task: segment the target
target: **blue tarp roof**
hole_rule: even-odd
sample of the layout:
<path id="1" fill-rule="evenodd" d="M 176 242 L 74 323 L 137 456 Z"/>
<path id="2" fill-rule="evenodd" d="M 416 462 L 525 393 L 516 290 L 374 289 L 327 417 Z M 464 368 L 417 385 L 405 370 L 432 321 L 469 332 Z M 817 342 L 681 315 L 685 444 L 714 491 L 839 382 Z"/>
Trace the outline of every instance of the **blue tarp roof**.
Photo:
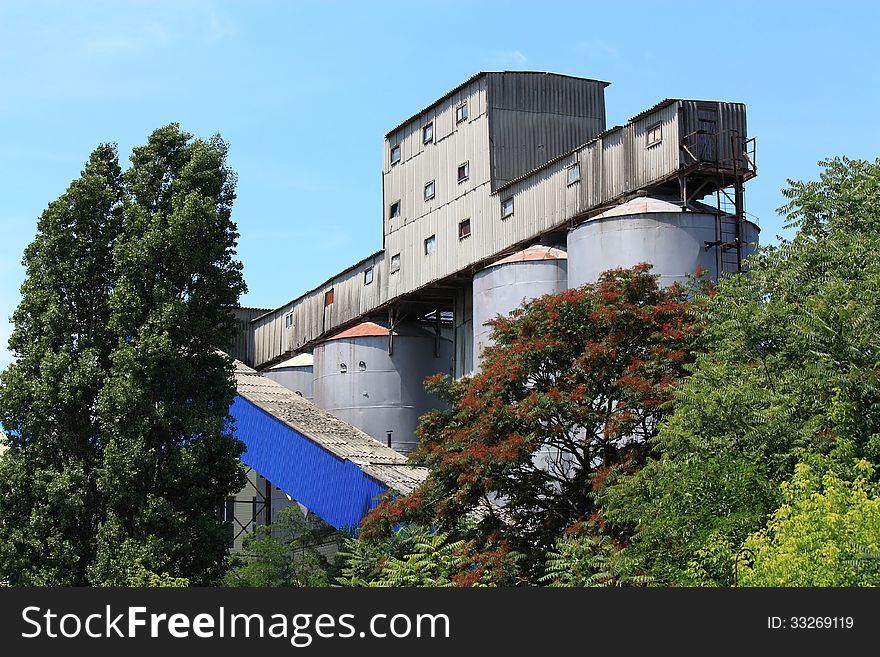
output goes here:
<path id="1" fill-rule="evenodd" d="M 390 489 L 403 493 L 412 491 L 427 475 L 427 469 L 407 465 L 405 456 L 383 445 L 358 429 L 340 420 L 289 390 L 238 362 L 236 372 L 238 394 L 230 410 L 236 421 L 236 435 L 247 446 L 241 460 L 335 528 L 355 526 L 378 503 L 377 496 Z"/>

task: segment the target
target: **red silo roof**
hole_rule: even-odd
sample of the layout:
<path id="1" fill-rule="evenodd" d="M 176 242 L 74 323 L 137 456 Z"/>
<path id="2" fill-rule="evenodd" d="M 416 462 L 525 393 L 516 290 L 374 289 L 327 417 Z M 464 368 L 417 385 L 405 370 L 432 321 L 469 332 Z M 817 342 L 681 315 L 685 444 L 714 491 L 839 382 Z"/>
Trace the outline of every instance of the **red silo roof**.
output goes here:
<path id="1" fill-rule="evenodd" d="M 364 322 L 329 337 L 327 341 L 346 338 L 356 337 L 389 336 L 389 329 L 385 327 L 372 322 Z M 391 334 L 397 335 L 396 331 Z"/>

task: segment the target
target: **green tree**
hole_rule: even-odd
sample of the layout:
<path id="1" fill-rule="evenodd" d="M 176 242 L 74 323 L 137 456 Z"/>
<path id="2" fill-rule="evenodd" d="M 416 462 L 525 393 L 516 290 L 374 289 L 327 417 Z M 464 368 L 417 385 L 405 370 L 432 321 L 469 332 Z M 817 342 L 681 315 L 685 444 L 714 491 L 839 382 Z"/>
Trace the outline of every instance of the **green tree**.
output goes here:
<path id="1" fill-rule="evenodd" d="M 9 435 L 9 448 L 0 459 L 0 580 L 16 585 L 126 584 L 135 563 L 154 573 L 170 571 L 199 585 L 219 580 L 228 539 L 215 511 L 220 501 L 242 486 L 243 475 L 236 459 L 243 447 L 233 436 L 228 410 L 234 391 L 231 359 L 219 352 L 235 334 L 232 308 L 245 288 L 234 251 L 237 234 L 230 217 L 235 177 L 226 165 L 226 145 L 217 137 L 198 141 L 172 124 L 153 133 L 145 146 L 135 149 L 130 170 L 122 174 L 113 146 L 98 147 L 77 181 L 41 215 L 36 238 L 23 254 L 27 273 L 9 344 L 17 359 L 0 375 L 0 420 Z"/>
<path id="2" fill-rule="evenodd" d="M 797 232 L 794 238 L 764 251 L 750 261 L 750 275 L 725 277 L 700 307 L 705 329 L 701 335 L 700 354 L 689 377 L 674 391 L 672 412 L 654 441 L 655 453 L 644 468 L 604 490 L 603 505 L 606 517 L 620 531 L 632 533 L 629 555 L 663 584 L 732 585 L 734 555 L 748 535 L 760 529 L 781 502 L 779 484 L 791 476 L 797 463 L 812 453 L 830 453 L 843 460 L 861 458 L 880 463 L 880 388 L 878 384 L 880 301 L 880 164 L 844 159 L 825 161 L 819 181 L 804 183 L 792 181 L 783 192 L 790 202 L 781 209 Z"/>
<path id="3" fill-rule="evenodd" d="M 456 382 L 436 378 L 429 383 L 432 391 L 450 401 L 450 409 L 424 415 L 419 429 L 420 443 L 412 460 L 432 469 L 426 482 L 411 494 L 382 502 L 365 520 L 361 531 L 366 538 L 389 533 L 394 525 L 407 521 L 435 527 L 457 539 L 471 541 L 477 550 L 509 550 L 524 555 L 520 565 L 531 580 L 543 574 L 544 556 L 567 527 L 595 515 L 594 491 L 603 486 L 612 466 L 638 467 L 664 413 L 663 405 L 690 358 L 690 347 L 697 329 L 680 286 L 661 289 L 645 264 L 631 269 L 606 272 L 596 284 L 534 300 L 508 317 L 494 320 L 494 345 L 484 352 L 481 373 Z"/>
<path id="4" fill-rule="evenodd" d="M 740 584 L 747 586 L 786 586 L 831 587 L 880 586 L 880 488 L 874 480 L 875 466 L 860 458 L 854 465 L 855 473 L 839 474 L 831 468 L 799 463 L 791 480 L 782 484 L 783 503 L 773 514 L 766 527 L 749 536 L 743 545 L 752 560 L 740 566 Z"/>
<path id="5" fill-rule="evenodd" d="M 555 548 L 547 553 L 546 572 L 538 581 L 551 587 L 595 587 L 642 586 L 651 584 L 653 580 L 650 576 L 636 572 L 634 564 L 630 563 L 626 554 L 609 536 L 596 532 L 591 532 L 578 535 L 567 535 L 557 540 Z"/>
<path id="6" fill-rule="evenodd" d="M 223 585 L 239 587 L 292 587 L 325 586 L 330 583 L 330 564 L 320 550 L 327 542 L 327 536 L 333 532 L 325 523 L 317 522 L 303 515 L 298 506 L 292 506 L 280 511 L 278 520 L 270 525 L 258 527 L 256 533 L 245 537 L 241 552 L 229 556 L 230 567 L 223 579 Z"/>
<path id="7" fill-rule="evenodd" d="M 337 568 L 341 574 L 336 579 L 337 583 L 344 586 L 369 587 L 446 587 L 499 586 L 513 584 L 516 573 L 513 567 L 518 556 L 502 551 L 492 553 L 476 551 L 472 544 L 463 540 L 452 540 L 448 534 L 416 525 L 408 524 L 383 537 L 365 540 L 349 537 L 343 540 L 337 558 Z"/>
<path id="8" fill-rule="evenodd" d="M 139 557 L 150 571 L 168 570 L 200 586 L 220 580 L 227 548 L 227 532 L 217 516 L 218 502 L 241 488 L 245 480 L 237 459 L 244 447 L 233 435 L 228 410 L 235 393 L 232 360 L 220 351 L 232 338 L 237 327 L 231 310 L 246 290 L 239 263 L 234 257 L 238 234 L 231 219 L 235 177 L 226 164 L 227 145 L 217 136 L 208 141 L 196 139 L 173 124 L 153 132 L 146 145 L 134 149 L 131 168 L 123 175 L 129 193 L 124 204 L 122 233 L 113 251 L 117 283 L 111 294 L 109 326 L 118 338 L 107 381 L 99 394 L 98 411 L 104 442 L 97 486 L 106 504 L 107 518 L 98 533 L 98 554 L 88 573 L 94 584 L 123 584 L 130 565 Z"/>
<path id="9" fill-rule="evenodd" d="M 95 478 L 101 459 L 100 427 L 96 416 L 96 400 L 110 367 L 110 354 L 115 343 L 109 327 L 109 294 L 116 281 L 111 258 L 121 229 L 122 177 L 114 147 L 102 144 L 91 155 L 82 172 L 60 198 L 50 204 L 39 219 L 37 236 L 24 252 L 23 262 L 26 272 L 21 301 L 13 315 L 14 327 L 8 346 L 17 358 L 0 376 L 0 421 L 7 431 L 9 448 L 0 459 L 0 579 L 14 585 L 82 585 L 95 552 L 94 535 L 105 516 Z"/>

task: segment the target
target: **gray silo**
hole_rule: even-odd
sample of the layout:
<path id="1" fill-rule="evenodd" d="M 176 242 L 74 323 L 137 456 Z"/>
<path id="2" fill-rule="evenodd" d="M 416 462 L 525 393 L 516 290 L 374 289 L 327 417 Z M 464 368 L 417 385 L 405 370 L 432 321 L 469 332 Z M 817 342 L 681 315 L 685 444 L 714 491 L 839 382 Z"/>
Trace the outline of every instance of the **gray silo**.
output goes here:
<path id="1" fill-rule="evenodd" d="M 300 353 L 264 371 L 264 376 L 273 380 L 308 400 L 313 400 L 313 355 L 309 353 Z"/>
<path id="2" fill-rule="evenodd" d="M 410 453 L 417 443 L 416 430 L 420 416 L 430 410 L 442 407 L 443 403 L 425 390 L 423 384 L 424 378 L 438 373 L 451 374 L 453 369 L 453 342 L 413 325 L 399 324 L 390 335 L 387 328 L 371 322 L 365 322 L 328 338 L 314 348 L 314 403 L 383 443 L 404 454 Z"/>
<path id="3" fill-rule="evenodd" d="M 476 273 L 473 279 L 474 368 L 478 368 L 480 357 L 484 349 L 492 343 L 491 336 L 492 329 L 484 324 L 499 315 L 506 316 L 526 301 L 548 294 L 561 293 L 567 289 L 567 254 L 563 250 L 547 246 L 532 246 L 500 260 Z"/>
<path id="4" fill-rule="evenodd" d="M 708 206 L 700 206 L 701 212 L 683 211 L 680 206 L 657 198 L 640 197 L 606 211 L 568 232 L 569 287 L 574 288 L 596 281 L 603 271 L 614 268 L 629 267 L 642 262 L 653 264 L 652 273 L 659 275 L 661 286 L 684 281 L 701 266 L 713 278 L 717 278 L 721 272 L 736 271 L 735 250 L 724 251 L 716 244 L 732 240 L 735 225 L 732 217 L 720 216 Z M 744 221 L 742 239 L 746 244 L 743 249 L 743 258 L 753 252 L 758 239 L 759 228 L 752 222 Z"/>

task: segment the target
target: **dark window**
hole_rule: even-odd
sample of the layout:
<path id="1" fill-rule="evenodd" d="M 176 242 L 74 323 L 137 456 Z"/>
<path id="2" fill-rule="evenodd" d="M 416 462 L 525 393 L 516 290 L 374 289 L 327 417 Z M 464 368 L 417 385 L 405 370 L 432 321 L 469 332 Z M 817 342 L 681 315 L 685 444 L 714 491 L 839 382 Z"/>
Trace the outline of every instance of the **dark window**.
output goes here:
<path id="1" fill-rule="evenodd" d="M 580 169 L 579 162 L 567 168 L 567 184 L 570 185 L 575 183 L 580 180 Z"/>
<path id="2" fill-rule="evenodd" d="M 433 140 L 433 123 L 431 122 L 423 127 L 423 143 L 427 144 Z"/>
<path id="3" fill-rule="evenodd" d="M 458 182 L 460 183 L 468 179 L 469 175 L 469 162 L 464 162 L 458 166 L 457 173 Z"/>
<path id="4" fill-rule="evenodd" d="M 424 189 L 424 200 L 426 201 L 434 198 L 435 194 L 435 184 L 433 180 L 425 184 Z"/>
<path id="5" fill-rule="evenodd" d="M 514 202 L 513 197 L 509 197 L 501 201 L 501 217 L 506 218 L 512 216 L 514 213 Z"/>
<path id="6" fill-rule="evenodd" d="M 400 216 L 400 201 L 396 201 L 390 205 L 389 212 L 389 218 L 394 218 Z"/>
<path id="7" fill-rule="evenodd" d="M 368 285 L 372 283 L 373 279 L 373 266 L 364 271 L 364 285 Z"/>
<path id="8" fill-rule="evenodd" d="M 364 371 L 366 370 L 366 366 L 365 361 L 359 361 L 358 366 L 359 371 Z"/>
<path id="9" fill-rule="evenodd" d="M 459 240 L 470 236 L 471 232 L 471 226 L 470 217 L 459 222 Z"/>
<path id="10" fill-rule="evenodd" d="M 401 149 L 400 145 L 396 145 L 391 148 L 390 155 L 390 160 L 391 166 L 399 162 L 401 157 Z"/>
<path id="11" fill-rule="evenodd" d="M 468 106 L 466 101 L 456 108 L 456 123 L 460 123 L 464 121 L 468 118 Z"/>
<path id="12" fill-rule="evenodd" d="M 424 240 L 424 251 L 425 255 L 429 255 L 435 252 L 436 248 L 436 235 L 432 235 Z"/>
<path id="13" fill-rule="evenodd" d="M 340 373 L 343 374 L 347 373 L 347 365 L 344 363 L 340 363 L 339 365 Z"/>
<path id="14" fill-rule="evenodd" d="M 390 264 L 390 268 L 389 270 L 391 274 L 397 272 L 400 268 L 400 254 L 396 254 L 391 257 Z"/>
<path id="15" fill-rule="evenodd" d="M 324 303 L 325 307 L 326 307 L 332 304 L 334 300 L 334 289 L 332 288 L 325 292 Z"/>

